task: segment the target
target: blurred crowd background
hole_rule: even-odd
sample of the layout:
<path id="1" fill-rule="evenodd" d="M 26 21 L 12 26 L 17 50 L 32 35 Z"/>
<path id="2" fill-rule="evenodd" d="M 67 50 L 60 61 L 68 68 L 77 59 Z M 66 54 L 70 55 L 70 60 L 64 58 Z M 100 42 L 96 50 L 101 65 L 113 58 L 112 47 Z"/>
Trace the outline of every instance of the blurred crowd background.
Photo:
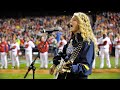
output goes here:
<path id="1" fill-rule="evenodd" d="M 61 35 L 66 37 L 63 38 L 67 41 L 69 40 L 70 36 L 70 29 L 69 25 L 72 15 L 47 15 L 45 16 L 32 16 L 18 17 L 16 18 L 12 17 L 8 17 L 0 18 L 0 42 L 2 37 L 5 37 L 6 42 L 9 44 L 12 42 L 12 38 L 13 36 L 16 37 L 16 41 L 19 43 L 20 47 L 21 53 L 24 54 L 24 47 L 23 47 L 26 37 L 30 37 L 30 40 L 35 44 L 35 48 L 33 49 L 33 53 L 36 52 L 38 52 L 37 47 L 40 41 L 40 37 L 43 35 L 45 35 L 49 42 L 49 53 L 54 53 L 53 46 L 54 48 L 54 42 L 52 42 L 52 40 L 53 36 L 54 36 L 58 43 L 60 40 Z M 116 37 L 117 34 L 120 34 L 120 12 L 113 12 L 107 11 L 103 12 L 91 13 L 91 11 L 89 11 L 86 13 L 90 18 L 90 19 L 93 31 L 97 39 L 101 37 L 102 37 L 102 33 L 103 31 L 107 31 L 107 34 L 111 41 L 112 43 Z M 112 45 L 112 48 L 110 52 L 110 55 L 113 56 L 115 55 L 115 47 L 116 46 Z"/>
<path id="2" fill-rule="evenodd" d="M 53 34 L 57 35 L 57 32 L 61 32 L 66 36 L 66 40 L 70 39 L 69 38 L 69 26 L 68 26 L 70 19 L 72 15 L 59 15 L 55 16 L 56 15 L 52 16 L 35 16 L 35 17 L 33 16 L 16 18 L 10 17 L 12 18 L 1 18 L 0 21 L 0 39 L 3 36 L 5 36 L 7 41 L 11 41 L 12 36 L 15 35 L 18 37 L 16 38 L 20 40 L 20 46 L 22 46 L 24 41 L 25 37 L 30 36 L 32 41 L 37 45 L 38 44 L 38 40 L 40 36 L 44 33 L 47 33 L 48 35 Z M 120 33 L 120 12 L 100 12 L 98 13 L 87 13 L 90 17 L 91 22 L 93 30 L 95 34 L 96 38 L 102 37 L 101 36 L 101 32 L 105 30 L 107 30 L 107 33 L 111 40 L 112 42 L 116 35 L 116 34 Z"/>

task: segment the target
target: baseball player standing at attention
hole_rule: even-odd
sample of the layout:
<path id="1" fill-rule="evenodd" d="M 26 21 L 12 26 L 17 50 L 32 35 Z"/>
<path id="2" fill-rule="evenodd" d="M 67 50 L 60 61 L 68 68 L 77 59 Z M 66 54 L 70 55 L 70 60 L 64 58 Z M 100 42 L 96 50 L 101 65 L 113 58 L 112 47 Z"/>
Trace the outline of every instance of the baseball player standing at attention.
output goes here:
<path id="1" fill-rule="evenodd" d="M 66 39 L 65 41 L 65 36 L 61 35 L 60 40 L 58 43 L 58 53 L 63 51 L 64 44 L 65 46 L 67 43 Z"/>
<path id="2" fill-rule="evenodd" d="M 115 68 L 118 68 L 118 62 L 120 54 L 120 35 L 118 33 L 117 36 L 114 40 L 115 50 Z"/>
<path id="3" fill-rule="evenodd" d="M 16 43 L 16 38 L 14 36 L 11 44 L 10 47 L 11 52 L 12 64 L 12 68 L 15 68 L 15 62 L 17 66 L 17 68 L 18 70 L 20 66 L 19 61 L 18 55 L 19 55 L 20 48 L 17 42 Z"/>
<path id="4" fill-rule="evenodd" d="M 1 59 L 2 66 L 0 68 L 2 69 L 4 69 L 2 68 L 7 69 L 7 65 L 8 67 L 7 62 L 7 57 L 8 49 L 8 45 L 5 40 L 5 37 L 3 37 L 1 38 L 0 49 L 0 50 L 1 55 L 0 53 L 1 57 L 0 55 Z"/>
<path id="5" fill-rule="evenodd" d="M 29 37 L 27 37 L 25 43 L 24 42 L 25 52 L 26 64 L 27 69 L 32 62 L 32 48 L 35 48 L 35 44 L 31 41 Z"/>
<path id="6" fill-rule="evenodd" d="M 104 66 L 104 55 L 106 58 L 106 63 L 109 69 L 110 68 L 111 68 L 110 58 L 109 53 L 109 48 L 111 44 L 110 38 L 107 36 L 107 32 L 105 31 L 102 32 L 103 36 L 99 39 L 98 44 L 99 48 L 100 46 L 100 53 L 101 51 L 100 56 L 100 60 L 101 60 L 100 64 L 100 68 L 103 68 Z"/>
<path id="7" fill-rule="evenodd" d="M 41 39 L 40 43 L 38 45 L 38 49 L 40 53 L 40 58 L 41 64 L 40 68 L 46 68 L 44 69 L 48 68 L 48 55 L 49 45 L 44 36 L 42 36 Z"/>

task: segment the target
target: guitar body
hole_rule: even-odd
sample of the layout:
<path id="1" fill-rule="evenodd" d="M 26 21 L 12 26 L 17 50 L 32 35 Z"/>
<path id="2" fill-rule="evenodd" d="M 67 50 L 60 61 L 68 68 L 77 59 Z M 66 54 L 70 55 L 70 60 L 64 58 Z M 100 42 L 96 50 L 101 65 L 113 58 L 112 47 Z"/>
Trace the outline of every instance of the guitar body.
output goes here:
<path id="1" fill-rule="evenodd" d="M 60 60 L 60 64 L 57 66 L 55 75 L 54 79 L 66 79 L 67 74 L 70 73 L 70 69 L 69 68 L 65 68 L 65 66 L 66 62 L 62 59 Z M 64 73 L 61 73 L 62 72 Z"/>

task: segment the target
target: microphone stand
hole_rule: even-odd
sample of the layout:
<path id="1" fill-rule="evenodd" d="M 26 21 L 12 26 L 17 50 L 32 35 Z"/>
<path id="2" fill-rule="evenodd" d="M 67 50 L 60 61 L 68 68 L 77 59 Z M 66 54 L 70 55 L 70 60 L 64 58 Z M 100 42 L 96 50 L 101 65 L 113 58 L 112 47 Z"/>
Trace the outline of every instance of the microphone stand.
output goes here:
<path id="1" fill-rule="evenodd" d="M 39 51 L 37 56 L 31 64 L 28 69 L 28 70 L 25 75 L 24 77 L 25 79 L 31 69 L 33 70 L 33 78 L 34 80 L 34 76 L 36 68 L 34 65 L 35 62 L 38 57 L 39 57 L 40 54 Z M 47 38 L 42 47 L 44 47 L 44 46 L 48 39 Z"/>
<path id="2" fill-rule="evenodd" d="M 33 79 L 34 79 L 36 67 L 35 68 L 34 64 L 36 60 L 39 56 L 39 51 L 37 56 L 31 64 L 28 69 L 24 77 L 25 78 L 26 78 L 30 70 L 32 69 L 33 73 Z"/>

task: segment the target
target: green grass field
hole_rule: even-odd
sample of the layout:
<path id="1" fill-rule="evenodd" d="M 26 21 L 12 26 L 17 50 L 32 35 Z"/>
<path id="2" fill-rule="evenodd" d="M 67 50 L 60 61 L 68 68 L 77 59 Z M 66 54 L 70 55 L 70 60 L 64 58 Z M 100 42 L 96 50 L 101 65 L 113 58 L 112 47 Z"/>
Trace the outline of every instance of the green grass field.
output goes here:
<path id="1" fill-rule="evenodd" d="M 105 72 L 107 73 L 92 73 L 90 76 L 89 74 L 89 79 L 120 79 L 120 73 L 111 73 Z M 24 74 L 22 73 L 23 74 L 19 73 L 18 74 L 16 73 L 11 73 L 13 74 L 9 73 L 0 73 L 0 79 L 24 79 L 24 78 L 25 72 Z M 54 75 L 46 74 L 41 74 L 35 73 L 35 79 L 53 79 L 54 77 Z M 26 64 L 25 65 L 25 60 L 20 59 L 20 70 L 25 70 Z M 39 66 L 40 68 L 40 61 L 37 59 L 34 65 L 36 68 L 36 70 L 40 70 Z M 100 60 L 97 56 L 96 61 L 96 69 L 99 69 L 100 61 Z M 33 75 L 34 74 L 28 73 L 27 77 L 25 79 L 33 79 Z M 114 63 L 115 65 L 114 61 L 114 57 L 109 58 L 111 59 L 111 64 L 113 69 L 114 67 Z M 51 62 L 52 58 L 49 58 L 49 62 L 50 62 L 48 66 L 48 71 L 52 63 Z M 10 62 L 8 65 L 8 70 L 12 70 L 11 69 L 12 66 Z M 107 68 L 106 64 L 106 60 L 105 62 L 105 66 L 103 70 Z M 120 66 L 119 64 L 119 68 L 120 70 Z M 27 68 L 26 71 L 27 73 Z"/>
<path id="2" fill-rule="evenodd" d="M 24 69 L 26 67 L 25 64 L 26 63 L 24 58 L 20 58 L 20 69 Z M 100 58 L 98 56 L 96 59 L 96 64 L 95 68 L 98 69 L 99 69 L 100 65 Z M 111 68 L 114 68 L 115 66 L 115 59 L 114 61 L 115 58 L 114 57 L 110 57 L 111 64 Z M 40 61 L 38 57 L 37 60 L 35 62 L 34 67 L 35 65 L 38 70 L 40 66 Z M 48 68 L 48 70 L 51 65 L 52 63 L 52 57 L 49 57 L 49 61 Z M 106 62 L 106 58 L 104 61 L 104 68 L 102 69 L 106 69 L 107 67 Z M 8 69 L 11 69 L 12 66 L 10 62 L 8 65 Z M 120 64 L 119 62 L 119 67 L 118 67 L 120 70 Z M 34 61 L 34 58 L 33 59 Z M 1 60 L 0 59 L 0 61 L 1 61 Z M 119 61 L 120 63 L 120 60 Z"/>
<path id="3" fill-rule="evenodd" d="M 89 79 L 120 79 L 120 74 L 118 73 L 91 73 L 93 74 L 89 76 Z M 0 74 L 0 79 L 24 79 L 24 76 L 26 74 Z M 47 74 L 35 74 L 35 77 L 34 78 L 37 79 L 52 79 L 55 77 L 53 75 Z M 25 79 L 33 79 L 33 75 L 34 74 L 28 74 L 26 78 Z"/>

